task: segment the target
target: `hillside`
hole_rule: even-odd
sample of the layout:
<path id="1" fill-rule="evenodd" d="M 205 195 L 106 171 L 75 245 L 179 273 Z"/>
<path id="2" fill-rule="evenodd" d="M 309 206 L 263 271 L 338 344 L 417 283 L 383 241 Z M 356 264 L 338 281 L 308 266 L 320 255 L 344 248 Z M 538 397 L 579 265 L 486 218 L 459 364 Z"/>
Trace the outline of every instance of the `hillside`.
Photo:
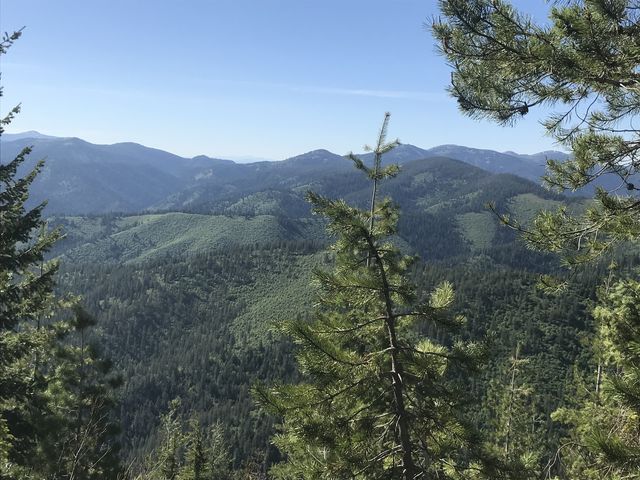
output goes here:
<path id="1" fill-rule="evenodd" d="M 125 263 L 94 261 L 70 255 L 64 258 L 60 281 L 60 290 L 82 293 L 85 306 L 98 317 L 102 344 L 126 379 L 122 395 L 121 419 L 125 427 L 124 444 L 128 456 L 142 458 L 157 439 L 157 420 L 172 398 L 181 397 L 184 410 L 198 415 L 207 423 L 223 421 L 237 466 L 251 456 L 268 452 L 273 420 L 257 411 L 250 398 L 249 387 L 256 381 L 294 380 L 296 376 L 290 345 L 272 330 L 276 322 L 307 315 L 316 301 L 311 270 L 330 267 L 332 257 L 320 247 L 305 241 L 283 241 L 271 246 L 249 245 L 186 253 L 173 252 L 171 256 L 143 254 Z M 425 292 L 444 279 L 453 281 L 457 292 L 456 311 L 467 316 L 470 324 L 464 331 L 469 338 L 493 338 L 491 361 L 475 385 L 479 395 L 488 395 L 489 384 L 519 342 L 532 367 L 525 377 L 535 392 L 536 410 L 548 414 L 564 402 L 559 393 L 575 362 L 588 363 L 580 342 L 590 327 L 584 309 L 583 295 L 590 295 L 602 271 L 591 270 L 578 291 L 552 299 L 533 288 L 539 276 L 526 269 L 547 268 L 538 258 L 527 261 L 522 248 L 513 243 L 500 248 L 477 250 L 437 264 L 418 264 L 414 277 Z M 563 432 L 550 423 L 546 438 L 550 445 Z M 490 414 L 475 407 L 472 412 L 480 418 Z M 469 230 L 481 235 L 485 230 L 474 225 Z M 86 245 L 81 251 L 90 252 Z"/>
<path id="2" fill-rule="evenodd" d="M 92 262 L 111 263 L 125 263 L 184 255 L 189 255 L 212 251 L 223 251 L 229 248 L 258 245 L 271 246 L 280 241 L 312 241 L 321 235 L 322 226 L 310 219 L 290 220 L 280 217 L 261 215 L 250 217 L 236 217 L 207 215 L 172 212 L 173 213 L 138 215 L 119 217 L 68 217 L 52 218 L 52 224 L 61 226 L 66 233 L 66 238 L 57 246 L 57 252 L 64 253 L 65 261 L 76 263 Z"/>
<path id="3" fill-rule="evenodd" d="M 217 179 L 207 180 L 191 193 L 189 207 L 186 211 L 136 215 L 91 217 L 57 216 L 52 219 L 53 224 L 60 224 L 67 233 L 66 238 L 56 249 L 57 254 L 63 253 L 71 262 L 130 262 L 180 254 L 194 254 L 209 251 L 221 251 L 230 247 L 257 245 L 270 246 L 283 241 L 306 241 L 316 245 L 327 244 L 322 225 L 312 214 L 303 196 L 310 189 L 332 197 L 340 197 L 358 205 L 365 205 L 370 196 L 366 181 L 357 171 L 346 170 L 340 175 L 317 174 L 321 168 L 316 161 L 309 161 L 306 172 L 297 166 L 309 158 L 297 158 L 283 163 L 261 175 L 260 165 L 254 165 L 242 178 L 236 188 L 220 186 Z M 481 252 L 496 252 L 515 242 L 515 237 L 510 230 L 499 228 L 497 218 L 487 210 L 487 203 L 492 202 L 500 209 L 524 220 L 531 217 L 534 206 L 552 207 L 559 204 L 561 198 L 528 181 L 512 175 L 496 175 L 454 160 L 443 158 L 432 158 L 405 163 L 400 175 L 383 185 L 381 193 L 394 199 L 402 209 L 399 237 L 408 248 L 427 260 L 439 260 Z M 345 162 L 341 157 L 328 157 L 323 153 L 327 162 Z"/>
<path id="4" fill-rule="evenodd" d="M 461 161 L 493 173 L 511 173 L 538 183 L 545 172 L 546 159 L 564 160 L 569 157 L 566 153 L 555 151 L 549 151 L 528 155 L 519 154 L 514 152 L 501 152 L 485 149 L 479 149 L 456 145 L 443 145 L 425 149 L 410 145 L 401 145 L 385 156 L 384 161 L 388 163 L 396 163 L 403 164 L 412 160 L 436 157 L 445 157 Z M 366 160 L 371 161 L 372 153 L 362 155 Z"/>
<path id="5" fill-rule="evenodd" d="M 254 409 L 248 389 L 256 381 L 296 380 L 290 344 L 272 329 L 279 320 L 309 315 L 315 301 L 312 270 L 332 265 L 323 222 L 313 215 L 303 196 L 309 189 L 362 206 L 369 204 L 370 186 L 345 158 L 322 149 L 280 162 L 241 164 L 208 158 L 180 159 L 138 145 L 94 146 L 78 139 L 44 139 L 7 141 L 16 148 L 28 141 L 63 156 L 68 148 L 76 152 L 66 160 L 50 160 L 49 169 L 92 171 L 104 181 L 108 171 L 142 172 L 119 184 L 118 196 L 103 182 L 90 183 L 89 177 L 71 177 L 73 181 L 103 193 L 84 206 L 88 211 L 105 198 L 118 198 L 123 212 L 83 216 L 74 210 L 52 213 L 90 191 L 61 190 L 56 176 L 47 169 L 39 188 L 51 188 L 50 226 L 60 226 L 66 235 L 52 253 L 63 261 L 59 291 L 81 294 L 85 305 L 99 320 L 101 344 L 127 380 L 122 392 L 123 441 L 127 458 L 142 458 L 158 440 L 157 420 L 172 398 L 181 397 L 184 410 L 197 415 L 206 423 L 224 422 L 236 466 L 255 455 L 272 455 L 269 443 L 273 419 Z M 553 208 L 565 202 L 578 209 L 584 203 L 553 194 L 531 181 L 509 173 L 495 173 L 452 158 L 428 155 L 416 147 L 403 146 L 396 159 L 403 164 L 399 176 L 382 184 L 381 195 L 391 197 L 402 208 L 396 244 L 420 257 L 413 276 L 423 292 L 445 279 L 453 281 L 457 291 L 456 309 L 470 319 L 465 335 L 472 339 L 488 336 L 495 342 L 491 362 L 475 386 L 481 398 L 491 394 L 492 382 L 518 342 L 533 366 L 526 378 L 535 391 L 536 410 L 548 414 L 565 400 L 557 394 L 575 364 L 589 365 L 579 345 L 590 328 L 581 298 L 592 295 L 599 271 L 588 272 L 576 291 L 562 298 L 549 299 L 533 288 L 540 272 L 558 272 L 554 259 L 527 251 L 512 231 L 501 227 L 485 205 L 492 201 L 499 210 L 528 222 L 539 208 Z M 137 187 L 146 169 L 156 173 L 156 190 Z M 550 423 L 545 441 L 552 445 L 563 431 Z M 472 415 L 481 421 L 492 413 L 476 406 Z M 138 190 L 137 202 L 126 203 L 127 189 Z"/>
<path id="6" fill-rule="evenodd" d="M 163 151 L 131 143 L 108 145 L 95 145 L 76 138 L 22 138 L 7 141 L 3 136 L 0 146 L 0 159 L 11 159 L 26 146 L 33 145 L 33 151 L 21 169 L 23 173 L 34 166 L 38 160 L 45 159 L 44 169 L 33 184 L 30 205 L 48 200 L 47 212 L 79 214 L 141 211 L 158 202 L 196 180 L 197 176 L 211 166 L 233 162 L 198 157 L 193 159 L 185 159 Z"/>
<path id="7" fill-rule="evenodd" d="M 272 420 L 253 411 L 248 391 L 254 381 L 296 378 L 289 345 L 271 330 L 276 321 L 307 314 L 315 301 L 311 270 L 331 264 L 323 223 L 312 215 L 303 195 L 309 189 L 365 206 L 370 193 L 366 180 L 342 158 L 321 150 L 274 165 L 259 164 L 231 167 L 225 182 L 212 175 L 190 191 L 189 211 L 146 214 L 51 217 L 51 225 L 60 225 L 67 234 L 54 253 L 62 258 L 64 268 L 60 287 L 83 295 L 86 306 L 98 316 L 106 348 L 127 378 L 122 411 L 128 454 L 142 456 L 157 438 L 154 430 L 159 413 L 165 410 L 170 399 L 180 395 L 186 409 L 199 412 L 207 422 L 223 421 L 228 429 L 237 465 L 257 450 L 267 451 Z M 397 242 L 408 252 L 416 253 L 433 267 L 423 271 L 420 263 L 415 278 L 426 288 L 449 277 L 460 291 L 458 307 L 472 319 L 471 337 L 492 333 L 505 338 L 495 362 L 509 355 L 513 338 L 513 317 L 526 324 L 517 299 L 526 294 L 543 319 L 546 309 L 582 310 L 575 300 L 562 307 L 542 300 L 533 288 L 537 272 L 554 269 L 551 259 L 527 251 L 510 230 L 499 227 L 496 217 L 485 208 L 491 200 L 503 211 L 527 219 L 535 206 L 556 206 L 565 200 L 518 176 L 488 172 L 453 159 L 437 157 L 405 162 L 398 177 L 383 184 L 381 194 L 391 196 L 402 208 Z M 563 337 L 560 349 L 544 353 L 537 331 L 527 331 L 522 338 L 538 361 L 555 365 L 553 375 L 561 373 L 578 355 L 579 332 L 585 327 L 573 313 L 568 326 L 565 318 L 554 317 L 543 330 Z M 545 376 L 534 379 L 544 393 L 555 386 L 553 377 Z M 327 168 L 345 168 L 339 175 L 327 173 Z"/>

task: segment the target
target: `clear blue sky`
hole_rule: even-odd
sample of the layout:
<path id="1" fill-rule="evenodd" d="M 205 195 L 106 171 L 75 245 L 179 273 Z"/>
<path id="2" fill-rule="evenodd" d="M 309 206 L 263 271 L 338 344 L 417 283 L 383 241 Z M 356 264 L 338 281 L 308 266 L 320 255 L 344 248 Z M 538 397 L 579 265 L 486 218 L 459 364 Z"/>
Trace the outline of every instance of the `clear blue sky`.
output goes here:
<path id="1" fill-rule="evenodd" d="M 447 143 L 527 153 L 553 148 L 534 115 L 512 129 L 464 118 L 445 90 L 450 73 L 423 24 L 438 12 L 436 0 L 73 0 L 0 0 L 0 29 L 7 32 L 26 25 L 24 35 L 2 59 L 3 114 L 14 104 L 22 101 L 23 111 L 8 131 L 36 130 L 52 135 L 80 137 L 95 143 L 133 141 L 187 156 L 202 154 L 221 157 L 252 156 L 277 159 L 324 147 L 337 153 L 360 150 L 363 144 L 372 142 L 385 111 L 392 113 L 389 135 L 425 148 Z M 542 0 L 517 1 L 538 17 L 548 7 Z"/>

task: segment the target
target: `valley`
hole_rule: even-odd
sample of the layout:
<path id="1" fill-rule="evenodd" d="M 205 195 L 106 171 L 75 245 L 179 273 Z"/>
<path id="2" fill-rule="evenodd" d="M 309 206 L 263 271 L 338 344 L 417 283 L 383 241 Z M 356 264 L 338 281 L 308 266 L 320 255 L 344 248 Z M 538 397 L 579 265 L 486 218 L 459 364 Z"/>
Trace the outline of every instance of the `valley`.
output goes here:
<path id="1" fill-rule="evenodd" d="M 74 178 L 64 169 L 76 169 L 75 161 L 87 167 L 79 173 L 83 189 L 71 189 L 47 206 L 49 226 L 65 232 L 50 254 L 62 262 L 57 289 L 81 295 L 83 304 L 98 320 L 100 342 L 125 379 L 120 404 L 124 451 L 131 461 L 140 461 L 158 444 L 158 419 L 173 398 L 180 398 L 183 411 L 198 415 L 206 424 L 223 423 L 236 469 L 252 459 L 266 465 L 278 458 L 270 442 L 275 420 L 254 406 L 249 389 L 257 382 L 295 381 L 298 377 L 290 342 L 275 329 L 280 321 L 311 315 L 317 294 L 312 273 L 317 268 L 330 268 L 333 262 L 324 221 L 313 215 L 304 195 L 308 189 L 358 205 L 367 205 L 368 184 L 342 157 L 320 149 L 282 162 L 240 164 L 207 158 L 183 159 L 134 145 L 94 146 L 77 140 L 21 139 L 2 144 L 6 156 L 25 141 L 34 142 L 48 158 L 43 176 L 34 185 L 34 202 L 47 191 L 60 191 L 55 178 Z M 559 196 L 520 176 L 503 172 L 508 155 L 453 147 L 432 149 L 439 155 L 403 144 L 386 161 L 401 161 L 401 173 L 382 186 L 382 194 L 391 197 L 401 208 L 399 231 L 394 241 L 404 252 L 421 257 L 412 273 L 421 290 L 427 291 L 443 280 L 451 280 L 456 290 L 455 310 L 468 317 L 465 339 L 490 338 L 492 356 L 472 387 L 481 398 L 491 398 L 505 363 L 518 344 L 531 363 L 523 379 L 532 387 L 531 408 L 548 416 L 566 401 L 566 385 L 576 367 L 589 370 L 592 359 L 579 347 L 592 330 L 582 298 L 593 296 L 596 279 L 603 271 L 583 272 L 572 293 L 554 300 L 535 289 L 540 273 L 563 274 L 554 258 L 531 251 L 486 208 L 488 203 L 526 224 L 539 209 L 565 205 L 582 209 L 586 200 Z M 547 421 L 542 449 L 550 451 L 565 430 Z M 119 170 L 118 191 L 105 187 L 109 165 Z M 482 424 L 493 415 L 490 407 L 474 407 L 473 416 Z M 93 157 L 95 148 L 111 158 Z M 153 182 L 162 177 L 171 187 Z M 112 205 L 122 205 L 120 212 L 113 212 Z M 490 165 L 488 171 L 473 165 Z"/>

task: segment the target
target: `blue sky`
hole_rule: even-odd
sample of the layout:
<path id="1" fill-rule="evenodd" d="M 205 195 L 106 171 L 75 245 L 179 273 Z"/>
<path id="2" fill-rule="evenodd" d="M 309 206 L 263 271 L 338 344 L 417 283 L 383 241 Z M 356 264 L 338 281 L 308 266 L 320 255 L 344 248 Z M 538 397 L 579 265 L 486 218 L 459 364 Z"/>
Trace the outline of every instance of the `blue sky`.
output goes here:
<path id="1" fill-rule="evenodd" d="M 338 153 L 360 150 L 363 144 L 372 142 L 385 111 L 392 113 L 389 135 L 425 148 L 447 143 L 528 153 L 554 148 L 533 114 L 512 129 L 466 118 L 458 112 L 455 101 L 444 92 L 450 73 L 423 24 L 438 12 L 436 0 L 155 0 L 1 0 L 0 5 L 0 30 L 11 31 L 26 25 L 24 35 L 2 59 L 3 114 L 14 104 L 22 101 L 23 111 L 7 131 L 37 130 L 52 135 L 80 137 L 95 143 L 133 141 L 187 156 L 202 154 L 221 157 L 249 156 L 278 159 L 323 147 Z M 535 15 L 542 15 L 546 5 L 542 0 L 517 1 Z"/>

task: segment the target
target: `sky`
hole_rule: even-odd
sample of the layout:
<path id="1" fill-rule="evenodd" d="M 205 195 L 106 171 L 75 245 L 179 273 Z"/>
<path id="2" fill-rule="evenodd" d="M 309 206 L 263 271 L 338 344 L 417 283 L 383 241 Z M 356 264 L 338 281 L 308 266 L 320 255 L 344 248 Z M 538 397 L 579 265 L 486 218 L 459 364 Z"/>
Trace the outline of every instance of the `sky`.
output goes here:
<path id="1" fill-rule="evenodd" d="M 185 156 L 206 155 L 223 158 L 282 159 L 322 147 L 340 154 L 361 150 L 364 144 L 373 143 L 386 110 L 392 113 L 389 136 L 425 148 L 446 144 L 530 153 L 559 147 L 545 134 L 534 113 L 512 128 L 464 117 L 446 91 L 451 71 L 437 51 L 426 24 L 438 13 L 436 0 L 0 0 L 0 30 L 9 32 L 25 26 L 23 35 L 0 61 L 4 93 L 0 110 L 2 114 L 19 102 L 23 110 L 6 131 L 11 132 L 34 130 L 50 135 L 79 137 L 94 143 L 135 142 Z M 533 15 L 543 17 L 547 4 L 542 0 L 518 0 L 517 4 Z"/>

